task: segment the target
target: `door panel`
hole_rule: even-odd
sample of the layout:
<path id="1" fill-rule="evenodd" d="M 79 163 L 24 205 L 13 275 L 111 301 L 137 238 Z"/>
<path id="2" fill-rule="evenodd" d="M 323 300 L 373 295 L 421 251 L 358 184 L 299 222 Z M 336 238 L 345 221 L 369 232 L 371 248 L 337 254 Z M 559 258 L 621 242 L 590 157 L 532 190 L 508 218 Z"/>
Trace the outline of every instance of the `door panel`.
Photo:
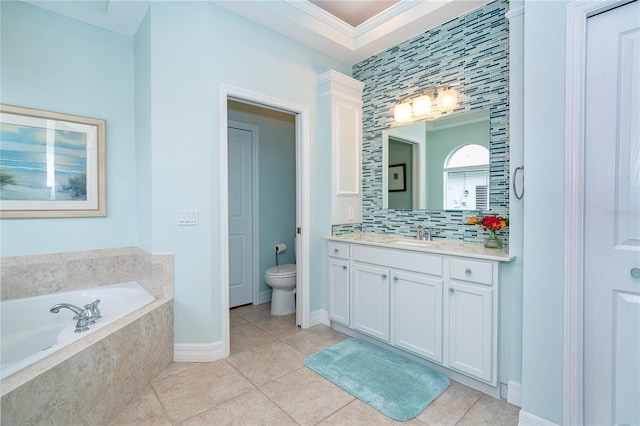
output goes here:
<path id="1" fill-rule="evenodd" d="M 251 303 L 253 291 L 252 256 L 252 137 L 252 131 L 229 127 L 228 132 L 228 172 L 229 238 L 229 306 L 233 307 Z"/>
<path id="2" fill-rule="evenodd" d="M 584 418 L 586 424 L 640 424 L 640 278 L 633 278 L 631 270 L 640 267 L 640 146 L 639 118 L 640 114 L 640 9 L 637 1 L 589 18 L 587 24 L 587 66 L 585 149 L 586 167 L 585 198 L 585 216 L 584 363 Z"/>

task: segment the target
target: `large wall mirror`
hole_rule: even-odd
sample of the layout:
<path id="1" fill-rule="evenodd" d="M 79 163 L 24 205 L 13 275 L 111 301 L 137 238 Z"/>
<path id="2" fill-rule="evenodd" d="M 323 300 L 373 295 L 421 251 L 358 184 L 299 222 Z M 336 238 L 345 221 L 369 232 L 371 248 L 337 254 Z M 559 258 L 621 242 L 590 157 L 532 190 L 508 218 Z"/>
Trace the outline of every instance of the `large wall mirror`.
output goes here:
<path id="1" fill-rule="evenodd" d="M 436 119 L 395 126 L 382 131 L 382 165 L 383 169 L 382 200 L 383 209 L 417 210 L 421 209 L 438 210 L 489 210 L 489 198 L 490 130 L 489 113 L 486 109 L 444 116 Z"/>

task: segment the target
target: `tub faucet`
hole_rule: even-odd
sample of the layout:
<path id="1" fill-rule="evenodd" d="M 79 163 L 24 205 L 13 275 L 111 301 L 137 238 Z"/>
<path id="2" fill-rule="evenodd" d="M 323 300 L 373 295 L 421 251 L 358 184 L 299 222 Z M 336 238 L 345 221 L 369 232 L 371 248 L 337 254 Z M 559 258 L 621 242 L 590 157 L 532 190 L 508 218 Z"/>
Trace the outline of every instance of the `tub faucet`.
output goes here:
<path id="1" fill-rule="evenodd" d="M 81 308 L 71 304 L 64 303 L 60 304 L 57 304 L 50 308 L 50 313 L 59 313 L 61 308 L 66 308 L 72 311 L 76 315 L 72 318 L 77 321 L 76 326 L 75 333 L 79 333 L 84 332 L 89 330 L 89 324 L 91 324 L 93 319 L 93 315 L 90 309 L 85 308 Z"/>

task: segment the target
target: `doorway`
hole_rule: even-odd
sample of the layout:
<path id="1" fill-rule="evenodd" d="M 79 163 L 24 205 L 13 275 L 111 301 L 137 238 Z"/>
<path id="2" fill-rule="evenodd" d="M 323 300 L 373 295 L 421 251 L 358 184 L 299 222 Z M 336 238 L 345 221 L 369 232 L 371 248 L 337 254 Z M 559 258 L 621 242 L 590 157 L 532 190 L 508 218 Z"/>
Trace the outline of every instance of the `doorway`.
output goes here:
<path id="1" fill-rule="evenodd" d="M 308 270 L 309 254 L 309 243 L 306 232 L 309 228 L 310 224 L 309 111 L 307 106 L 244 89 L 222 84 L 220 94 L 220 123 L 219 146 L 219 161 L 218 165 L 220 230 L 218 251 L 220 262 L 219 280 L 221 289 L 219 305 L 222 328 L 222 357 L 229 356 L 230 346 L 229 303 L 229 231 L 228 142 L 228 101 L 231 100 L 295 115 L 295 196 L 296 200 L 295 215 L 295 233 L 297 246 L 296 255 L 296 274 L 297 278 L 296 297 L 296 324 L 304 329 L 310 326 L 309 274 Z"/>

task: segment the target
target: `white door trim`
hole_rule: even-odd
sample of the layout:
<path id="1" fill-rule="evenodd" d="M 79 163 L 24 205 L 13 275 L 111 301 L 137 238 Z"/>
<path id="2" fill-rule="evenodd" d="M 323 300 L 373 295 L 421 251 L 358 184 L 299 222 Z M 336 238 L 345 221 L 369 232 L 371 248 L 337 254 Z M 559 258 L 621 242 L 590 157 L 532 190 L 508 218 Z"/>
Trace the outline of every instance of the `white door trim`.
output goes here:
<path id="1" fill-rule="evenodd" d="M 252 288 L 252 304 L 258 304 L 260 299 L 259 294 L 260 283 L 259 264 L 259 253 L 260 241 L 259 237 L 260 233 L 259 226 L 259 127 L 256 125 L 239 121 L 229 120 L 227 127 L 231 127 L 251 132 L 252 136 L 251 138 L 252 154 L 251 162 L 252 172 L 252 209 L 251 213 L 252 229 L 253 234 L 252 237 L 252 280 L 251 284 Z"/>
<path id="2" fill-rule="evenodd" d="M 296 208 L 297 226 L 302 228 L 303 232 L 297 239 L 297 270 L 298 282 L 297 297 L 299 310 L 298 321 L 303 328 L 309 327 L 310 306 L 309 269 L 309 255 L 310 203 L 309 112 L 308 106 L 277 98 L 246 89 L 224 84 L 220 85 L 219 109 L 220 113 L 219 122 L 218 166 L 218 206 L 220 214 L 220 243 L 218 248 L 220 267 L 219 275 L 220 289 L 220 317 L 222 328 L 223 356 L 227 357 L 230 351 L 229 303 L 228 234 L 228 134 L 227 125 L 228 121 L 227 102 L 229 98 L 296 114 Z"/>
<path id="3" fill-rule="evenodd" d="M 598 0 L 596 1 L 576 1 L 569 4 L 567 8 L 565 95 L 565 149 L 564 262 L 564 276 L 563 357 L 563 424 L 583 424 L 583 400 L 584 396 L 583 379 L 583 352 L 584 264 L 584 200 L 585 170 L 584 166 L 585 142 L 585 89 L 587 20 L 589 17 L 629 2 L 631 0 Z"/>

